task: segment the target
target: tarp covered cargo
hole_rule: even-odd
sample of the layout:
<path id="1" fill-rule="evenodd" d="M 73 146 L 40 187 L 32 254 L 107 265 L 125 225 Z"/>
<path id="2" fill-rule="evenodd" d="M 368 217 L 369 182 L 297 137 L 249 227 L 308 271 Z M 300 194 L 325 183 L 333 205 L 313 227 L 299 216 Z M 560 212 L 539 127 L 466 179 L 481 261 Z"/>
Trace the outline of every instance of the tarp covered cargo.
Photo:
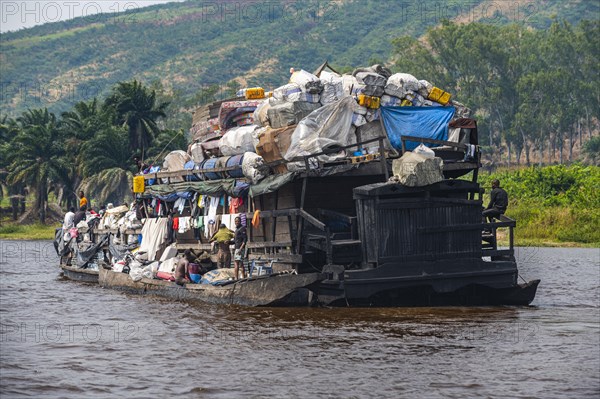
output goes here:
<path id="1" fill-rule="evenodd" d="M 238 180 L 232 178 L 212 181 L 190 182 L 185 182 L 170 184 L 155 185 L 147 188 L 145 194 L 153 196 L 174 194 L 178 192 L 189 191 L 197 192 L 204 195 L 218 196 L 225 194 L 229 195 L 233 197 L 237 197 L 241 194 Z M 262 195 L 276 190 L 293 179 L 296 173 L 289 172 L 282 174 L 268 176 L 256 184 L 250 185 L 250 195 L 255 196 Z"/>
<path id="2" fill-rule="evenodd" d="M 402 136 L 412 136 L 440 140 L 447 140 L 448 134 L 448 124 L 454 115 L 455 109 L 452 107 L 381 107 L 381 114 L 388 137 L 393 147 L 397 149 L 402 149 Z M 406 149 L 410 150 L 415 148 L 420 143 L 406 142 Z"/>
<path id="3" fill-rule="evenodd" d="M 355 100 L 351 96 L 346 96 L 338 102 L 326 105 L 315 111 L 301 121 L 296 128 L 292 136 L 290 147 L 284 157 L 288 161 L 300 156 L 312 155 L 333 147 L 350 145 L 356 142 L 356 136 L 351 134 L 352 115 L 356 106 Z M 320 156 L 319 160 L 323 162 L 327 162 L 333 157 L 329 156 Z"/>

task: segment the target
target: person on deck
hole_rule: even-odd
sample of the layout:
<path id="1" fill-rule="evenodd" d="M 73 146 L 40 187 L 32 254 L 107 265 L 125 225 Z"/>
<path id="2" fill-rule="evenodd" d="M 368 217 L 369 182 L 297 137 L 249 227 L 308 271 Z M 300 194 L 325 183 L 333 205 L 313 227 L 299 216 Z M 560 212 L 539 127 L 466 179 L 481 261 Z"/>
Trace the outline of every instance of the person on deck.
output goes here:
<path id="1" fill-rule="evenodd" d="M 65 231 L 65 232 L 74 227 L 74 222 L 75 212 L 74 207 L 72 207 L 68 210 L 70 211 L 65 214 L 63 225 L 63 231 Z"/>
<path id="2" fill-rule="evenodd" d="M 230 267 L 231 261 L 231 254 L 229 246 L 230 246 L 231 242 L 235 235 L 231 230 L 229 230 L 225 224 L 221 224 L 219 230 L 211 237 L 210 242 L 216 242 L 218 246 L 217 260 L 218 268 L 226 268 Z"/>
<path id="3" fill-rule="evenodd" d="M 77 224 L 82 221 L 85 221 L 86 217 L 86 213 L 84 208 L 82 208 L 74 214 L 74 218 L 73 221 L 74 227 L 77 227 Z"/>
<path id="4" fill-rule="evenodd" d="M 84 196 L 84 192 L 80 190 L 79 195 L 80 200 L 79 203 L 79 209 L 85 211 L 87 210 L 88 202 L 87 198 Z"/>
<path id="5" fill-rule="evenodd" d="M 137 168 L 139 173 L 143 173 L 145 170 L 149 168 L 149 165 L 144 162 L 137 157 L 134 157 L 134 162 Z"/>
<path id="6" fill-rule="evenodd" d="M 491 224 L 494 218 L 498 218 L 506 211 L 508 204 L 508 195 L 506 191 L 500 187 L 500 182 L 495 178 L 492 182 L 492 190 L 490 194 L 490 201 L 487 207 L 483 212 L 484 221 L 486 218 Z"/>
<path id="7" fill-rule="evenodd" d="M 191 251 L 188 249 L 186 249 L 183 256 L 179 260 L 176 267 L 174 276 L 176 284 L 183 286 L 186 282 L 190 282 L 187 278 L 188 271 L 188 267 L 190 262 L 191 255 Z"/>
<path id="8" fill-rule="evenodd" d="M 246 272 L 243 265 L 244 255 L 245 250 L 247 241 L 247 236 L 246 227 L 242 225 L 240 217 L 235 217 L 235 223 L 236 229 L 234 235 L 234 242 L 235 248 L 234 257 L 235 267 L 234 271 L 236 281 L 238 278 L 238 272 L 241 267 L 242 277 L 246 279 Z"/>

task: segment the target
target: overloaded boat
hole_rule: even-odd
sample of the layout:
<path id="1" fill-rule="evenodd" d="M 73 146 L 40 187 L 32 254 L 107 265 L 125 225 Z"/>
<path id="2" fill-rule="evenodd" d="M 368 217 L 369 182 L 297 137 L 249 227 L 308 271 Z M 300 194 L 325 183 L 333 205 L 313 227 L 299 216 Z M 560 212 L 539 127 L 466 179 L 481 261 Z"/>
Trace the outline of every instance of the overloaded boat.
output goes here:
<path id="1" fill-rule="evenodd" d="M 104 287 L 183 300 L 256 306 L 433 306 L 456 305 L 528 305 L 534 299 L 539 279 L 520 284 L 513 243 L 515 221 L 503 215 L 492 222 L 482 220 L 482 189 L 477 180 L 480 163 L 476 121 L 465 116 L 467 112 L 462 104 L 450 101 L 448 94 L 407 74 L 392 74 L 378 66 L 359 70 L 350 78 L 326 71 L 327 63 L 312 74 L 294 72 L 290 84 L 266 94 L 257 89 L 248 89 L 238 98 L 216 102 L 200 108 L 194 116 L 193 143 L 187 151 L 169 153 L 162 168 L 153 165 L 135 177 L 136 203 L 120 214 L 112 213 L 113 225 L 102 220 L 87 251 L 98 253 L 99 283 Z M 247 257 L 245 263 L 251 277 L 238 280 L 226 269 L 215 270 L 210 238 L 221 223 L 233 229 L 233 218 L 240 217 L 248 229 Z M 205 273 L 201 284 L 178 285 L 171 281 L 177 259 L 185 249 L 191 250 Z M 497 231 L 501 230 L 508 237 L 508 248 L 498 247 Z M 426 103 L 415 96 L 433 98 Z"/>

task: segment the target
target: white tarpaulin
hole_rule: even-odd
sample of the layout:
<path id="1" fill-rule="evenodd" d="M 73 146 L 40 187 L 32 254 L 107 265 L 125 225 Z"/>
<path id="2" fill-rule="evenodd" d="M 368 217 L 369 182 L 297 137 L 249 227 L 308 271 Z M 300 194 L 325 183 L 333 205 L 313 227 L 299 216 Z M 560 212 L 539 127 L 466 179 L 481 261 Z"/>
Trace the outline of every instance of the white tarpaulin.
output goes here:
<path id="1" fill-rule="evenodd" d="M 351 134 L 352 115 L 357 105 L 354 99 L 348 95 L 338 102 L 326 105 L 314 111 L 299 122 L 292 135 L 290 147 L 284 157 L 288 161 L 300 156 L 315 154 L 336 146 L 345 146 L 350 145 L 356 142 L 355 134 Z M 331 156 L 323 156 L 318 159 L 325 162 L 332 160 Z"/>

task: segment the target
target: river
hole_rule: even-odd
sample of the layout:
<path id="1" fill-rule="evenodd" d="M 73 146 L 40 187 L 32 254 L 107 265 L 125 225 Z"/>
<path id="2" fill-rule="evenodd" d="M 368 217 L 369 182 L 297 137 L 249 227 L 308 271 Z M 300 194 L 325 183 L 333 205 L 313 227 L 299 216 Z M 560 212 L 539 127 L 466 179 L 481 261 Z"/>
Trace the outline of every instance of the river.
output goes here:
<path id="1" fill-rule="evenodd" d="M 542 279 L 535 301 L 531 307 L 318 309 L 256 309 L 231 306 L 193 305 L 154 298 L 134 296 L 60 278 L 58 260 L 50 242 L 0 241 L 0 395 L 3 399 L 23 397 L 64 398 L 145 398 L 196 397 L 219 398 L 242 397 L 358 398 L 369 397 L 411 398 L 526 398 L 596 398 L 600 396 L 600 249 L 517 248 L 517 257 L 522 277 Z"/>

